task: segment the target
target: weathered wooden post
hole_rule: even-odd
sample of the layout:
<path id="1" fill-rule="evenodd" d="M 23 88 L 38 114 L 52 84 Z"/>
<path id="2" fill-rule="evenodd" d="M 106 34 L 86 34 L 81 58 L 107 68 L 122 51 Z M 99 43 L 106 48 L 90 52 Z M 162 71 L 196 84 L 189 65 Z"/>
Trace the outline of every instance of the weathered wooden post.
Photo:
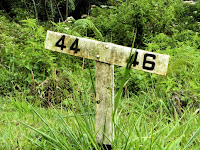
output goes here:
<path id="1" fill-rule="evenodd" d="M 108 146 L 112 144 L 110 142 L 106 137 L 106 136 L 111 140 L 113 140 L 114 136 L 113 133 L 114 133 L 113 129 L 114 130 L 112 119 L 114 102 L 114 65 L 104 63 L 96 61 L 96 123 L 95 127 L 97 134 L 96 139 L 98 143 L 102 143 Z"/>
<path id="2" fill-rule="evenodd" d="M 101 42 L 93 40 L 55 32 L 47 31 L 46 41 L 45 44 L 45 48 L 51 50 L 68 54 L 89 59 L 96 60 L 96 104 L 97 102 L 96 109 L 96 122 L 95 129 L 97 133 L 96 139 L 98 143 L 111 146 L 111 142 L 114 138 L 114 128 L 112 120 L 114 107 L 114 65 L 122 66 L 126 66 L 130 53 L 135 54 L 135 56 L 132 64 L 132 68 L 135 69 L 157 74 L 162 75 L 166 75 L 169 59 L 170 56 L 151 52 L 137 49 L 132 49 L 129 47 L 122 46 L 110 43 Z"/>

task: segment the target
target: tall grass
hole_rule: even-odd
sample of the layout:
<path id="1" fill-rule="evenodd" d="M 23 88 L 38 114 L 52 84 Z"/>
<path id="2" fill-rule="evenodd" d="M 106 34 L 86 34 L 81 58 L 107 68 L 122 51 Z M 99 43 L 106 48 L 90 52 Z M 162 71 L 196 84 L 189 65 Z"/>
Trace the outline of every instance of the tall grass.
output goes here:
<path id="1" fill-rule="evenodd" d="M 164 102 L 165 97 L 158 99 L 155 98 L 156 93 L 149 88 L 149 93 L 142 93 L 129 98 L 124 98 L 122 97 L 118 104 L 118 111 L 116 111 L 114 120 L 115 126 L 115 139 L 112 141 L 113 149 L 165 149 L 196 149 L 200 148 L 199 143 L 199 117 L 197 114 L 193 114 L 195 109 L 188 108 L 184 110 L 181 116 L 177 113 L 175 108 L 171 108 L 175 111 L 173 114 Z M 94 118 L 95 110 L 95 106 L 87 92 L 83 78 L 77 78 L 81 71 L 76 71 L 72 73 L 66 72 L 72 81 L 73 79 L 73 87 L 78 86 L 79 91 L 74 90 L 73 99 L 76 103 L 75 109 L 65 110 L 61 110 L 68 113 L 63 117 L 60 110 L 52 106 L 50 110 L 56 117 L 56 122 L 45 121 L 50 119 L 49 116 L 44 118 L 40 112 L 36 111 L 34 107 L 30 106 L 37 117 L 39 119 L 43 122 L 42 128 L 38 129 L 22 122 L 25 126 L 31 129 L 41 136 L 40 141 L 33 137 L 26 137 L 37 146 L 44 150 L 43 144 L 48 145 L 48 149 L 102 149 L 95 140 L 96 133 L 94 127 L 95 122 Z M 151 103 L 148 102 L 152 99 Z M 81 95 L 78 93 L 81 92 Z M 91 87 L 92 83 L 90 83 Z"/>
<path id="2" fill-rule="evenodd" d="M 44 29 L 37 27 L 36 20 L 29 19 L 23 22 L 25 30 L 18 25 L 14 24 L 6 27 L 7 22 L 5 17 L 1 17 L 4 22 L 0 21 L 2 29 L 0 36 L 0 52 L 1 56 L 0 63 L 0 90 L 1 95 L 0 100 L 0 149 L 102 149 L 95 140 L 96 133 L 94 128 L 95 120 L 95 95 L 93 91 L 94 83 L 90 80 L 94 78 L 94 70 L 91 63 L 90 70 L 81 68 L 82 60 L 77 58 L 76 59 L 55 53 L 47 52 L 43 49 Z M 167 48 L 166 53 L 173 55 L 169 68 L 167 77 L 160 77 L 147 73 L 143 73 L 138 71 L 130 70 L 130 64 L 125 68 L 116 69 L 118 75 L 123 72 L 122 80 L 116 80 L 115 82 L 119 91 L 116 95 L 115 100 L 114 122 L 115 126 L 115 139 L 112 141 L 113 149 L 200 149 L 200 139 L 199 128 L 200 122 L 198 110 L 199 104 L 199 52 L 196 47 L 187 46 L 188 43 L 180 43 L 176 48 Z M 132 93 L 130 97 L 125 97 L 121 94 L 124 90 L 124 86 L 131 82 L 136 83 L 132 89 Z M 53 90 L 57 91 L 47 98 L 51 100 L 46 107 L 42 107 L 41 101 L 46 102 L 47 99 L 39 97 Z M 184 104 L 179 111 L 175 106 L 177 97 Z M 35 79 L 37 93 L 32 93 L 33 79 Z M 40 89 L 40 84 L 47 80 L 49 86 L 45 86 Z M 55 97 L 62 99 L 61 103 L 56 105 L 56 101 Z M 11 32 L 13 27 L 19 30 Z M 135 90 L 136 86 L 140 89 Z M 165 52 L 157 50 L 157 52 Z M 34 77 L 31 75 L 33 71 Z M 128 92 L 131 93 L 131 88 Z"/>
<path id="3" fill-rule="evenodd" d="M 78 106 L 76 108 L 81 110 L 67 110 L 64 108 L 59 108 L 53 107 L 46 109 L 25 103 L 26 97 L 18 95 L 18 98 L 1 98 L 0 113 L 2 124 L 0 125 L 1 149 L 13 149 L 17 148 L 22 149 L 94 149 L 101 149 L 95 140 L 94 119 L 94 109 L 92 110 L 88 103 L 75 94 Z M 113 142 L 113 149 L 190 149 L 198 149 L 199 148 L 199 115 L 194 113 L 195 109 L 186 109 L 180 117 L 175 111 L 175 117 L 164 111 L 163 100 L 154 101 L 153 103 L 149 104 L 145 99 L 141 100 L 144 97 L 141 95 L 126 99 L 123 98 L 119 105 L 118 112 L 115 116 L 115 138 Z M 159 106 L 161 109 L 155 111 L 155 107 Z"/>

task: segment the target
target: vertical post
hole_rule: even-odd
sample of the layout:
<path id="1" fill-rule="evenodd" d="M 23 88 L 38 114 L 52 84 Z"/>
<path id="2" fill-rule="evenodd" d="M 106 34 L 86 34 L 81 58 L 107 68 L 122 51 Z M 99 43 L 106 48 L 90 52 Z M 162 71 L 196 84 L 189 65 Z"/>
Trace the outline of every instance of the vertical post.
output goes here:
<path id="1" fill-rule="evenodd" d="M 96 136 L 96 141 L 100 144 L 102 144 L 108 148 L 111 149 L 111 142 L 106 138 L 108 138 L 112 141 L 114 138 L 114 128 L 113 121 L 112 116 L 113 118 L 114 100 L 114 65 L 104 63 L 96 61 L 96 123 L 95 128 L 96 132 L 98 132 Z"/>

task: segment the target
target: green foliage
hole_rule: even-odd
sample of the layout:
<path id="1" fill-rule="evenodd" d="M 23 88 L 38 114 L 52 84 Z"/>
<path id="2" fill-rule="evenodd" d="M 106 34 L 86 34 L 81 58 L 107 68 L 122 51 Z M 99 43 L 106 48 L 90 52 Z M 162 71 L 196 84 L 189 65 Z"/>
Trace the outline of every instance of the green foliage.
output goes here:
<path id="1" fill-rule="evenodd" d="M 198 49 L 200 45 L 200 40 L 199 33 L 191 30 L 186 30 L 180 31 L 180 32 L 176 30 L 172 36 L 167 35 L 163 33 L 160 33 L 154 37 L 151 37 L 149 41 L 150 42 L 145 45 L 147 45 L 147 49 L 150 51 L 162 50 L 166 50 L 172 48 L 180 47 L 184 45 L 190 46 L 195 48 Z"/>
<path id="2" fill-rule="evenodd" d="M 65 12 L 66 6 L 66 0 L 58 0 L 60 1 L 52 0 L 48 1 L 40 0 L 5 0 L 1 5 L 1 7 L 16 21 L 23 20 L 21 19 L 26 19 L 26 17 L 32 18 L 36 18 L 41 20 L 42 21 L 57 21 L 62 20 L 64 22 L 66 10 Z M 75 10 L 76 4 L 77 1 L 73 0 L 68 0 L 68 9 L 69 13 L 70 13 Z"/>
<path id="3" fill-rule="evenodd" d="M 3 149 L 79 149 L 101 149 L 97 144 L 95 140 L 94 123 L 94 114 L 89 115 L 89 113 L 95 111 L 88 108 L 90 107 L 84 108 L 81 104 L 81 100 L 77 97 L 76 101 L 81 105 L 75 107 L 82 109 L 81 113 L 77 114 L 77 112 L 63 107 L 60 108 L 52 107 L 48 109 L 41 108 L 34 105 L 32 106 L 26 103 L 26 96 L 22 95 L 18 95 L 18 97 L 1 97 L 0 106 L 0 115 L 2 122 L 0 125 L 0 148 Z M 129 99 L 124 99 L 120 105 L 121 109 L 119 113 L 116 114 L 115 120 L 115 139 L 113 142 L 113 149 L 189 149 L 199 149 L 199 126 L 200 120 L 197 114 L 194 113 L 196 109 L 190 108 L 186 109 L 183 114 L 179 117 L 177 112 L 174 113 L 174 116 L 167 113 L 168 109 L 162 99 L 158 99 L 149 105 L 145 100 L 141 101 L 141 97 L 136 97 L 136 96 Z M 84 93 L 87 98 L 90 96 Z M 154 109 L 156 105 L 159 109 Z M 148 95 L 146 95 L 147 100 Z"/>
<path id="4" fill-rule="evenodd" d="M 63 101 L 72 97 L 73 90 L 72 85 L 73 79 L 70 78 L 70 73 L 76 70 L 82 70 L 83 74 L 84 64 L 82 68 L 82 63 L 85 63 L 85 65 L 89 65 L 91 63 L 78 58 L 57 53 L 44 49 L 45 34 L 45 30 L 42 26 L 38 25 L 37 20 L 33 19 L 29 19 L 21 21 L 21 25 L 14 23 L 10 23 L 5 17 L 1 16 L 0 26 L 2 34 L 0 35 L 1 39 L 1 52 L 0 67 L 1 77 L 0 94 L 5 95 L 12 95 L 18 92 L 26 92 L 30 96 L 28 101 L 35 101 L 32 96 L 37 96 L 41 104 L 48 107 L 50 103 L 59 104 Z M 62 23 L 52 23 L 56 26 L 53 28 L 57 31 L 77 35 L 79 33 L 72 30 L 72 26 Z M 89 24 L 88 29 L 92 28 L 99 35 L 98 31 L 93 24 Z M 91 80 L 89 71 L 85 80 Z M 92 67 L 90 72 L 93 72 Z M 77 73 L 77 78 L 79 75 Z M 92 95 L 94 93 L 89 93 Z M 75 90 L 79 91 L 78 89 Z"/>
<path id="5" fill-rule="evenodd" d="M 108 2 L 106 2 L 110 5 L 112 5 L 116 6 L 122 4 L 120 3 L 127 1 L 125 0 L 108 0 Z"/>
<path id="6" fill-rule="evenodd" d="M 134 1 L 129 0 L 129 1 L 124 2 L 115 10 L 105 15 L 102 11 L 104 11 L 103 8 L 101 12 L 104 15 L 100 15 L 95 21 L 95 23 L 102 33 L 104 33 L 104 36 L 110 37 L 109 40 L 111 40 L 111 38 L 114 43 L 122 44 L 121 45 L 131 46 L 131 45 L 133 38 L 133 31 L 135 30 L 137 31 L 136 42 L 136 46 L 144 46 L 144 41 L 157 34 L 161 32 L 169 34 L 172 32 L 172 25 L 175 19 L 175 6 L 178 5 L 179 0 L 176 0 L 176 2 L 172 1 L 171 0 L 166 2 L 162 0 L 156 2 L 147 0 L 141 1 L 138 0 Z"/>
<path id="7" fill-rule="evenodd" d="M 80 19 L 83 14 L 88 14 L 90 13 L 91 5 L 92 4 L 98 5 L 106 3 L 107 0 L 57 0 L 1 0 L 0 3 L 0 9 L 5 11 L 10 17 L 12 19 L 16 21 L 24 20 L 28 17 L 37 19 L 41 21 L 52 21 L 57 22 L 66 20 L 68 16 L 72 16 L 76 19 Z"/>
<path id="8" fill-rule="evenodd" d="M 156 79 L 157 89 L 164 89 L 163 94 L 167 92 L 171 97 L 172 98 L 178 96 L 180 100 L 181 99 L 183 107 L 184 105 L 191 104 L 198 105 L 199 101 L 199 94 L 198 94 L 200 90 L 198 85 L 200 81 L 199 80 L 198 76 L 199 72 L 200 52 L 199 53 L 200 39 L 199 34 L 190 30 L 185 30 L 181 32 L 177 32 L 170 37 L 162 33 L 157 35 L 157 36 L 151 38 L 151 43 L 146 44 L 148 45 L 147 49 L 151 51 L 155 51 L 160 53 L 164 53 L 161 51 L 163 51 L 171 56 L 170 61 L 167 78 L 168 79 L 163 81 L 163 78 L 158 78 L 159 80 Z"/>
<path id="9" fill-rule="evenodd" d="M 176 10 L 176 19 L 177 17 L 176 21 L 177 21 L 176 25 L 178 25 L 179 30 L 187 29 L 192 30 L 195 32 L 199 32 L 200 28 L 200 23 L 199 25 L 200 19 L 200 1 L 196 2 L 196 4 L 191 4 L 187 3 L 182 5 L 182 7 Z"/>
<path id="10" fill-rule="evenodd" d="M 118 10 L 111 10 L 109 9 L 101 13 L 101 7 L 94 10 L 100 14 L 94 22 L 106 38 L 106 41 L 110 41 L 125 45 L 130 45 L 134 32 L 133 32 L 134 23 L 128 23 L 133 20 L 134 22 L 135 14 L 142 14 L 142 18 L 137 22 L 139 25 L 142 32 L 138 34 L 139 31 L 137 29 L 136 45 L 141 47 L 144 43 L 147 46 L 146 49 L 152 51 L 168 54 L 171 56 L 167 78 L 161 77 L 154 75 L 150 75 L 147 73 L 135 71 L 134 70 L 130 72 L 131 76 L 128 81 L 124 90 L 124 96 L 130 96 L 134 94 L 138 95 L 144 91 L 148 93 L 155 88 L 157 92 L 156 96 L 160 97 L 162 95 L 170 95 L 170 99 L 174 104 L 174 97 L 178 96 L 182 103 L 182 106 L 189 104 L 199 105 L 199 90 L 198 86 L 199 82 L 198 76 L 199 72 L 197 68 L 199 67 L 199 48 L 200 44 L 199 33 L 194 30 L 187 30 L 191 28 L 178 24 L 180 15 L 181 14 L 183 24 L 185 21 L 182 12 L 187 7 L 178 1 L 174 2 L 170 1 L 166 2 L 156 2 L 150 1 L 146 2 L 129 1 L 131 2 L 122 3 Z M 116 80 L 121 80 L 123 76 L 122 68 L 116 68 Z M 120 84 L 116 81 L 116 89 L 120 89 Z M 171 107 L 171 105 L 166 98 L 166 102 Z M 142 42 L 138 43 L 140 36 Z M 197 5 L 188 7 L 198 7 L 198 3 Z M 138 7 L 139 11 L 134 11 Z M 139 13 L 143 10 L 143 14 Z M 192 78 L 195 81 L 191 81 Z"/>
<path id="11" fill-rule="evenodd" d="M 36 24 L 36 20 L 30 19 L 23 21 L 23 27 L 14 23 L 11 25 L 5 23 L 5 18 L 1 17 L 3 19 L 1 23 L 5 24 L 5 31 L 3 28 L 3 34 L 1 34 L 1 61 L 2 71 L 5 76 L 1 78 L 1 82 L 3 86 L 3 93 L 7 91 L 12 91 L 20 89 L 25 85 L 29 87 L 32 83 L 32 76 L 31 71 L 33 72 L 36 80 L 34 82 L 37 84 L 43 80 L 44 76 L 50 73 L 50 70 L 47 69 L 53 65 L 52 60 L 55 59 L 53 55 L 48 52 L 45 52 L 43 46 L 43 42 L 45 38 L 44 29 L 42 26 L 38 27 Z M 11 31 L 7 30 L 7 27 L 12 29 Z M 9 70 L 9 74 L 6 74 L 7 70 Z M 10 77 L 6 77 L 6 76 L 10 74 Z M 9 83 L 7 79 L 11 80 Z"/>
<path id="12" fill-rule="evenodd" d="M 95 140 L 94 124 L 95 104 L 95 95 L 93 82 L 95 73 L 94 62 L 83 59 L 61 54 L 44 49 L 45 34 L 46 34 L 45 28 L 59 32 L 85 37 L 92 38 L 103 41 L 113 42 L 124 45 L 131 46 L 135 34 L 137 35 L 135 42 L 136 46 L 151 51 L 170 55 L 170 61 L 168 69 L 167 76 L 160 76 L 135 70 L 130 70 L 130 63 L 128 68 L 118 67 L 115 68 L 115 91 L 120 91 L 116 94 L 115 109 L 115 114 L 113 119 L 115 127 L 115 138 L 113 142 L 113 149 L 199 149 L 199 128 L 200 80 L 199 76 L 200 72 L 200 58 L 199 15 L 199 2 L 195 5 L 182 4 L 180 0 L 156 1 L 150 0 L 138 1 L 140 0 L 115 1 L 109 0 L 109 4 L 115 6 L 103 8 L 97 7 L 92 10 L 92 17 L 85 19 L 76 20 L 72 23 L 61 22 L 49 24 L 45 27 L 41 26 L 37 19 L 26 19 L 19 22 L 19 24 L 10 21 L 5 17 L 0 15 L 0 118 L 2 118 L 2 123 L 0 126 L 0 149 L 93 149 L 91 148 L 100 149 Z M 39 1 L 34 0 L 36 6 L 27 4 L 33 4 L 33 1 L 22 1 L 15 6 L 13 2 L 12 14 L 16 14 L 16 19 L 38 14 L 38 18 L 43 15 L 39 13 L 46 7 L 40 7 Z M 51 3 L 55 6 L 54 1 L 46 1 L 47 11 L 41 13 L 48 14 L 51 21 L 58 14 L 54 10 L 52 14 Z M 15 120 L 19 120 L 29 128 L 25 128 Z M 28 101 L 37 105 L 32 107 L 25 102 Z M 29 7 L 17 7 L 25 4 Z M 59 3 L 66 3 L 64 0 Z M 70 1 L 71 4 L 76 1 Z"/>
<path id="13" fill-rule="evenodd" d="M 93 35 L 88 35 L 88 31 L 90 33 L 91 31 L 89 30 L 92 30 L 94 34 L 95 38 L 101 41 L 104 41 L 103 37 L 101 33 L 92 22 L 93 21 L 91 21 L 87 19 L 80 19 L 74 22 L 72 32 L 75 31 L 79 32 L 80 33 L 84 36 L 91 36 Z"/>

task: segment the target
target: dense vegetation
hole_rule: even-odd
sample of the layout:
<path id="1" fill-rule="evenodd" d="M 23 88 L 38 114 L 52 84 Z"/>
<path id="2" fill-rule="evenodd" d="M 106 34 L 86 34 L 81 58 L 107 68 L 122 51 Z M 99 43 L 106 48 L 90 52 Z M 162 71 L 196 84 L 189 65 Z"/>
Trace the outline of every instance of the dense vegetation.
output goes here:
<path id="1" fill-rule="evenodd" d="M 0 149 L 101 149 L 95 140 L 94 121 L 95 117 L 95 62 L 93 61 L 49 51 L 44 48 L 46 30 L 50 30 L 122 45 L 131 46 L 135 37 L 134 47 L 151 51 L 170 55 L 170 62 L 166 77 L 135 70 L 130 71 L 119 100 L 118 110 L 114 117 L 115 131 L 115 139 L 112 143 L 114 149 L 200 149 L 200 120 L 199 116 L 200 96 L 200 38 L 199 34 L 200 28 L 200 1 L 193 4 L 184 3 L 180 0 L 116 0 L 88 1 L 68 0 L 69 16 L 73 14 L 75 19 L 70 22 L 65 21 L 65 13 L 66 1 L 60 1 L 18 0 L 3 0 L 0 4 L 0 43 L 0 116 L 1 120 L 0 129 Z M 115 67 L 115 93 L 120 89 L 125 67 Z M 80 19 L 81 14 L 90 14 L 86 19 Z M 83 6 L 81 11 L 79 5 Z M 91 8 L 93 4 L 97 5 Z"/>

